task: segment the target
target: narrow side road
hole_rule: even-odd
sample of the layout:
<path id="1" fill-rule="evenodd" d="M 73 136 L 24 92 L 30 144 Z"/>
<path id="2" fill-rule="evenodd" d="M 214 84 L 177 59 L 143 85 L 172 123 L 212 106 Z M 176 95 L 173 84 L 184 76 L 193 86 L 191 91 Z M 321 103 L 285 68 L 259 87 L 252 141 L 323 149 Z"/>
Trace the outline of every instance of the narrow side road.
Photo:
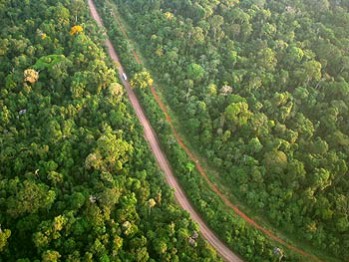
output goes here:
<path id="1" fill-rule="evenodd" d="M 175 198 L 182 208 L 189 212 L 192 219 L 199 224 L 201 233 L 206 240 L 214 247 L 224 260 L 231 262 L 243 261 L 239 257 L 232 252 L 223 242 L 219 240 L 217 236 L 212 232 L 194 209 L 185 195 L 175 177 L 167 160 L 165 155 L 160 148 L 156 135 L 144 113 L 144 112 L 128 81 L 123 78 L 124 70 L 114 49 L 109 39 L 107 39 L 105 44 L 107 46 L 110 57 L 119 65 L 118 70 L 119 76 L 125 88 L 131 104 L 135 111 L 138 118 L 144 129 L 144 134 L 158 163 L 158 164 L 163 171 L 167 182 L 174 191 Z M 91 11 L 91 15 L 96 21 L 99 26 L 103 27 L 102 21 L 97 12 L 92 0 L 88 0 L 89 7 Z"/>

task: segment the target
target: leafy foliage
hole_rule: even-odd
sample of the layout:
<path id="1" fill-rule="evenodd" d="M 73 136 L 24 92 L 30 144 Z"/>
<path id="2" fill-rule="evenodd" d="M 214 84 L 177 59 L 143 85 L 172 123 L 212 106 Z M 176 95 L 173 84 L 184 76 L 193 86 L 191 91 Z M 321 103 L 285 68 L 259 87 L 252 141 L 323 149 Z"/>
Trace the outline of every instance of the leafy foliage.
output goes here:
<path id="1" fill-rule="evenodd" d="M 72 35 L 75 35 L 79 33 L 83 32 L 83 27 L 79 25 L 76 25 L 72 27 L 70 31 L 71 36 Z"/>
<path id="2" fill-rule="evenodd" d="M 149 87 L 153 84 L 153 80 L 150 75 L 149 72 L 145 71 L 140 71 L 142 72 L 135 73 L 130 82 L 131 86 L 134 88 L 139 88 L 143 89 Z"/>

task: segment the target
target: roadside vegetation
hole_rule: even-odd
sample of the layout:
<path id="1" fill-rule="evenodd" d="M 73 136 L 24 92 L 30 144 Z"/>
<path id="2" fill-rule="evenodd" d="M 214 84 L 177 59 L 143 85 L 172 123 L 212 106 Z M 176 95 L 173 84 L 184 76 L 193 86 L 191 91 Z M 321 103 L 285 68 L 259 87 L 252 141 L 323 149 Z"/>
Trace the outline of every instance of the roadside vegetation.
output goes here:
<path id="1" fill-rule="evenodd" d="M 178 142 L 169 123 L 168 115 L 163 112 L 154 98 L 157 94 L 152 89 L 152 80 L 150 75 L 146 74 L 150 77 L 144 78 L 140 86 L 134 85 L 135 90 L 144 107 L 161 142 L 164 149 L 176 174 L 189 197 L 206 221 L 229 246 L 236 252 L 249 261 L 279 261 L 280 257 L 283 257 L 283 261 L 300 261 L 306 257 L 311 260 L 317 260 L 313 256 L 302 251 L 299 254 L 292 249 L 288 249 L 289 244 L 284 245 L 277 241 L 270 239 L 258 230 L 257 230 L 226 206 L 218 196 L 211 189 L 195 168 L 196 163 L 188 156 Z M 126 30 L 119 17 L 115 17 L 118 13 L 115 5 L 110 2 L 103 2 L 95 1 L 99 10 L 103 17 L 105 26 L 114 45 L 118 51 L 123 50 L 120 55 L 124 68 L 128 71 L 131 78 L 135 77 L 139 79 L 138 75 L 148 71 L 142 64 L 133 44 L 127 36 L 131 32 Z M 275 252 L 276 247 L 281 247 L 281 253 Z"/>
<path id="2" fill-rule="evenodd" d="M 238 199 L 266 219 L 275 227 L 305 243 L 310 243 L 313 249 L 325 252 L 334 259 L 347 260 L 349 243 L 348 198 L 348 124 L 349 56 L 347 46 L 349 35 L 346 29 L 349 25 L 348 4 L 342 1 L 240 1 L 150 1 L 129 1 L 117 0 L 115 4 L 130 28 L 131 35 L 137 42 L 166 99 L 178 118 L 182 130 L 186 130 L 187 140 L 220 174 L 220 179 Z M 134 67 L 129 70 L 137 70 L 137 62 L 133 61 Z M 149 91 L 143 90 L 139 96 L 144 96 Z M 128 39 L 123 39 L 127 50 Z"/>

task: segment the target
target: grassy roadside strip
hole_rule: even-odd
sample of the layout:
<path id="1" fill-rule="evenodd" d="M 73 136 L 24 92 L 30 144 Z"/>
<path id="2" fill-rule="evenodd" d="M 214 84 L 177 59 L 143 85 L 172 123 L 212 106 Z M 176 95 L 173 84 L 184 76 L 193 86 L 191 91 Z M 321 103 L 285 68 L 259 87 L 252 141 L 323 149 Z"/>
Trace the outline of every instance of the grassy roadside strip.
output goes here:
<path id="1" fill-rule="evenodd" d="M 171 163 L 175 173 L 191 200 L 207 222 L 228 245 L 248 260 L 255 261 L 277 261 L 278 257 L 273 254 L 273 249 L 276 244 L 268 239 L 257 230 L 248 225 L 244 220 L 236 216 L 233 211 L 228 210 L 216 194 L 210 190 L 207 184 L 200 176 L 195 169 L 191 168 L 192 164 L 185 153 L 176 142 L 170 127 L 165 118 L 165 116 L 158 106 L 149 90 L 137 92 L 140 99 L 154 128 L 159 135 L 159 140 Z M 125 68 L 130 76 L 142 68 L 134 59 L 128 40 L 124 38 L 123 34 L 115 21 L 113 21 L 109 8 L 105 8 L 97 5 L 104 18 L 111 40 L 118 51 Z M 287 253 L 287 258 L 283 261 L 293 261 L 297 260 L 297 255 Z"/>

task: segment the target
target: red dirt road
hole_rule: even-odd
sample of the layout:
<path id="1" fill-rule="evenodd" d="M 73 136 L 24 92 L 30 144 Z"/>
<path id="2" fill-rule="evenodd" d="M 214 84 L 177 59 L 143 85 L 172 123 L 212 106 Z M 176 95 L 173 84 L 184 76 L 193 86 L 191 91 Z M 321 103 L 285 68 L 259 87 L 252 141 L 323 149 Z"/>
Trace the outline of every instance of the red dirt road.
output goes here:
<path id="1" fill-rule="evenodd" d="M 168 162 L 165 155 L 160 148 L 156 135 L 144 113 L 144 112 L 128 81 L 123 78 L 124 70 L 112 45 L 109 39 L 107 39 L 106 44 L 110 57 L 119 65 L 118 70 L 119 76 L 125 88 L 132 106 L 133 107 L 138 118 L 144 129 L 144 134 L 158 163 L 158 164 L 163 171 L 167 182 L 174 191 L 175 198 L 182 208 L 186 210 L 194 221 L 199 224 L 202 235 L 216 250 L 224 260 L 231 262 L 238 261 L 243 261 L 239 257 L 232 252 L 223 242 L 219 240 L 217 236 L 212 232 L 194 209 L 185 195 L 174 175 Z M 94 18 L 99 26 L 103 26 L 102 21 L 97 12 L 92 0 L 88 0 L 88 2 L 91 12 L 92 17 Z"/>

